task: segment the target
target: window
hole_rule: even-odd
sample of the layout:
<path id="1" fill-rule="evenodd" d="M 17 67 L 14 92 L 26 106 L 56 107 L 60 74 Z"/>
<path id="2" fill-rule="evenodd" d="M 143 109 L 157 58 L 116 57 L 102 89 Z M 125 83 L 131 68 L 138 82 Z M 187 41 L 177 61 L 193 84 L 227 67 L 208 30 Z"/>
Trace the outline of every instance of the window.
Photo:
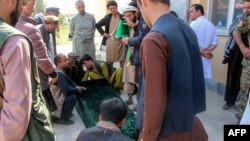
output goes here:
<path id="1" fill-rule="evenodd" d="M 242 14 L 243 10 L 241 9 L 243 9 L 243 5 L 242 0 L 235 0 L 234 9 L 233 13 L 234 12 L 233 16 L 233 20 L 232 21 L 235 19 L 237 15 Z"/>
<path id="2" fill-rule="evenodd" d="M 213 4 L 212 8 L 213 6 L 212 18 L 211 20 L 217 28 L 225 29 L 227 25 L 227 21 L 229 10 L 229 5 L 228 0 L 216 0 L 216 1 L 214 0 Z"/>
<path id="3" fill-rule="evenodd" d="M 242 0 L 210 0 L 209 3 L 210 7 L 209 12 L 210 10 L 209 16 L 212 22 L 216 27 L 219 35 L 228 35 L 228 29 L 230 25 L 237 15 L 242 13 Z"/>
<path id="4" fill-rule="evenodd" d="M 185 22 L 187 18 L 187 10 L 188 10 L 187 8 L 189 7 L 185 7 L 182 5 L 186 5 L 190 2 L 187 0 L 180 0 L 182 1 L 178 0 L 179 1 L 175 0 L 171 0 L 171 3 L 170 10 L 172 10 L 176 12 L 179 18 L 183 19 Z"/>

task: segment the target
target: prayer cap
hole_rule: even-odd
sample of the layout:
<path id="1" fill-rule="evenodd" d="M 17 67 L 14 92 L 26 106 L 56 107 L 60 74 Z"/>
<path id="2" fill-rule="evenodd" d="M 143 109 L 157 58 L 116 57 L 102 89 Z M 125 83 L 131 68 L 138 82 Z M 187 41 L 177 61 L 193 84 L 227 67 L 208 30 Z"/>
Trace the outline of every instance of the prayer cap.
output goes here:
<path id="1" fill-rule="evenodd" d="M 44 21 L 45 23 L 49 23 L 58 22 L 59 20 L 59 18 L 53 15 L 47 15 L 49 16 L 45 16 Z"/>
<path id="2" fill-rule="evenodd" d="M 129 6 L 125 8 L 123 12 L 123 13 L 128 12 L 138 11 L 137 10 L 137 8 L 133 6 Z"/>
<path id="3" fill-rule="evenodd" d="M 60 13 L 59 9 L 60 11 L 60 9 L 56 7 L 48 7 L 47 9 L 46 7 L 46 12 L 44 13 L 54 13 L 55 15 L 59 15 Z"/>
<path id="4" fill-rule="evenodd" d="M 78 53 L 76 52 L 71 52 L 66 55 L 69 57 L 79 57 Z"/>

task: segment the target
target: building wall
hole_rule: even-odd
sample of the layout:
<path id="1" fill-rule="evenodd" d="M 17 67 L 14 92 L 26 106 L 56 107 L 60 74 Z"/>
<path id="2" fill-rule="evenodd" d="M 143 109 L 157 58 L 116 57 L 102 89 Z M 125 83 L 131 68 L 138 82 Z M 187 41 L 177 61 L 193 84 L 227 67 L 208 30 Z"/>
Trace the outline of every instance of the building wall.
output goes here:
<path id="1" fill-rule="evenodd" d="M 106 0 L 95 0 L 95 11 L 94 15 L 97 22 L 106 15 Z"/>
<path id="2" fill-rule="evenodd" d="M 219 82 L 221 82 L 225 84 L 226 80 L 227 68 L 227 64 L 222 64 L 224 52 L 224 46 L 228 38 L 229 37 L 223 36 L 219 36 L 219 44 L 215 50 L 213 52 L 214 57 L 213 57 L 212 61 L 213 75 L 213 79 Z"/>
<path id="3" fill-rule="evenodd" d="M 94 0 L 95 6 L 94 16 L 97 23 L 100 19 L 101 19 L 107 14 L 106 3 L 108 0 Z M 96 36 L 100 36 L 99 32 L 96 30 L 95 34 Z"/>

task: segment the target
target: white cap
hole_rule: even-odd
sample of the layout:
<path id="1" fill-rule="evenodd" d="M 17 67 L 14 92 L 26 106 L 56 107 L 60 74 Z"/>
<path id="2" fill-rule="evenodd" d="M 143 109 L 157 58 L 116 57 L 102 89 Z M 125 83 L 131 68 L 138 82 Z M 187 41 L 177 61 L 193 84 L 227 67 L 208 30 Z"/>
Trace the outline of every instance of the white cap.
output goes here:
<path id="1" fill-rule="evenodd" d="M 123 11 L 123 13 L 130 12 L 132 12 L 135 11 L 133 12 L 137 11 L 137 8 L 133 6 L 130 6 L 126 7 Z"/>

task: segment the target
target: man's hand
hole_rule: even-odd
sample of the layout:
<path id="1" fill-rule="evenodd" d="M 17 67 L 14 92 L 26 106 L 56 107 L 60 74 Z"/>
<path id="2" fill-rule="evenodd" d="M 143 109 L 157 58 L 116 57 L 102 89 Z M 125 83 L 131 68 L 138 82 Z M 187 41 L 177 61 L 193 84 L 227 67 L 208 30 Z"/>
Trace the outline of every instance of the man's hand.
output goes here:
<path id="1" fill-rule="evenodd" d="M 77 86 L 78 92 L 79 93 L 81 93 L 86 90 L 86 88 L 81 86 Z"/>
<path id="2" fill-rule="evenodd" d="M 108 38 L 112 36 L 111 35 L 107 33 L 104 33 L 103 36 Z"/>
<path id="3" fill-rule="evenodd" d="M 208 59 L 212 59 L 213 57 L 213 55 L 211 51 L 204 49 L 200 49 L 200 52 L 202 56 Z"/>
<path id="4" fill-rule="evenodd" d="M 247 47 L 244 47 L 240 48 L 240 49 L 245 59 L 246 58 L 248 60 L 250 60 L 250 49 Z"/>
<path id="5" fill-rule="evenodd" d="M 126 22 L 123 23 L 127 25 L 130 26 L 128 27 L 134 28 L 136 24 L 131 21 L 128 17 L 123 17 L 123 18 Z"/>
<path id="6" fill-rule="evenodd" d="M 58 79 L 58 74 L 55 78 L 51 78 L 49 77 L 48 81 L 50 85 L 52 85 L 56 83 Z"/>
<path id="7" fill-rule="evenodd" d="M 122 39 L 122 43 L 126 45 L 128 44 L 128 42 L 129 38 L 127 37 L 123 37 Z"/>

